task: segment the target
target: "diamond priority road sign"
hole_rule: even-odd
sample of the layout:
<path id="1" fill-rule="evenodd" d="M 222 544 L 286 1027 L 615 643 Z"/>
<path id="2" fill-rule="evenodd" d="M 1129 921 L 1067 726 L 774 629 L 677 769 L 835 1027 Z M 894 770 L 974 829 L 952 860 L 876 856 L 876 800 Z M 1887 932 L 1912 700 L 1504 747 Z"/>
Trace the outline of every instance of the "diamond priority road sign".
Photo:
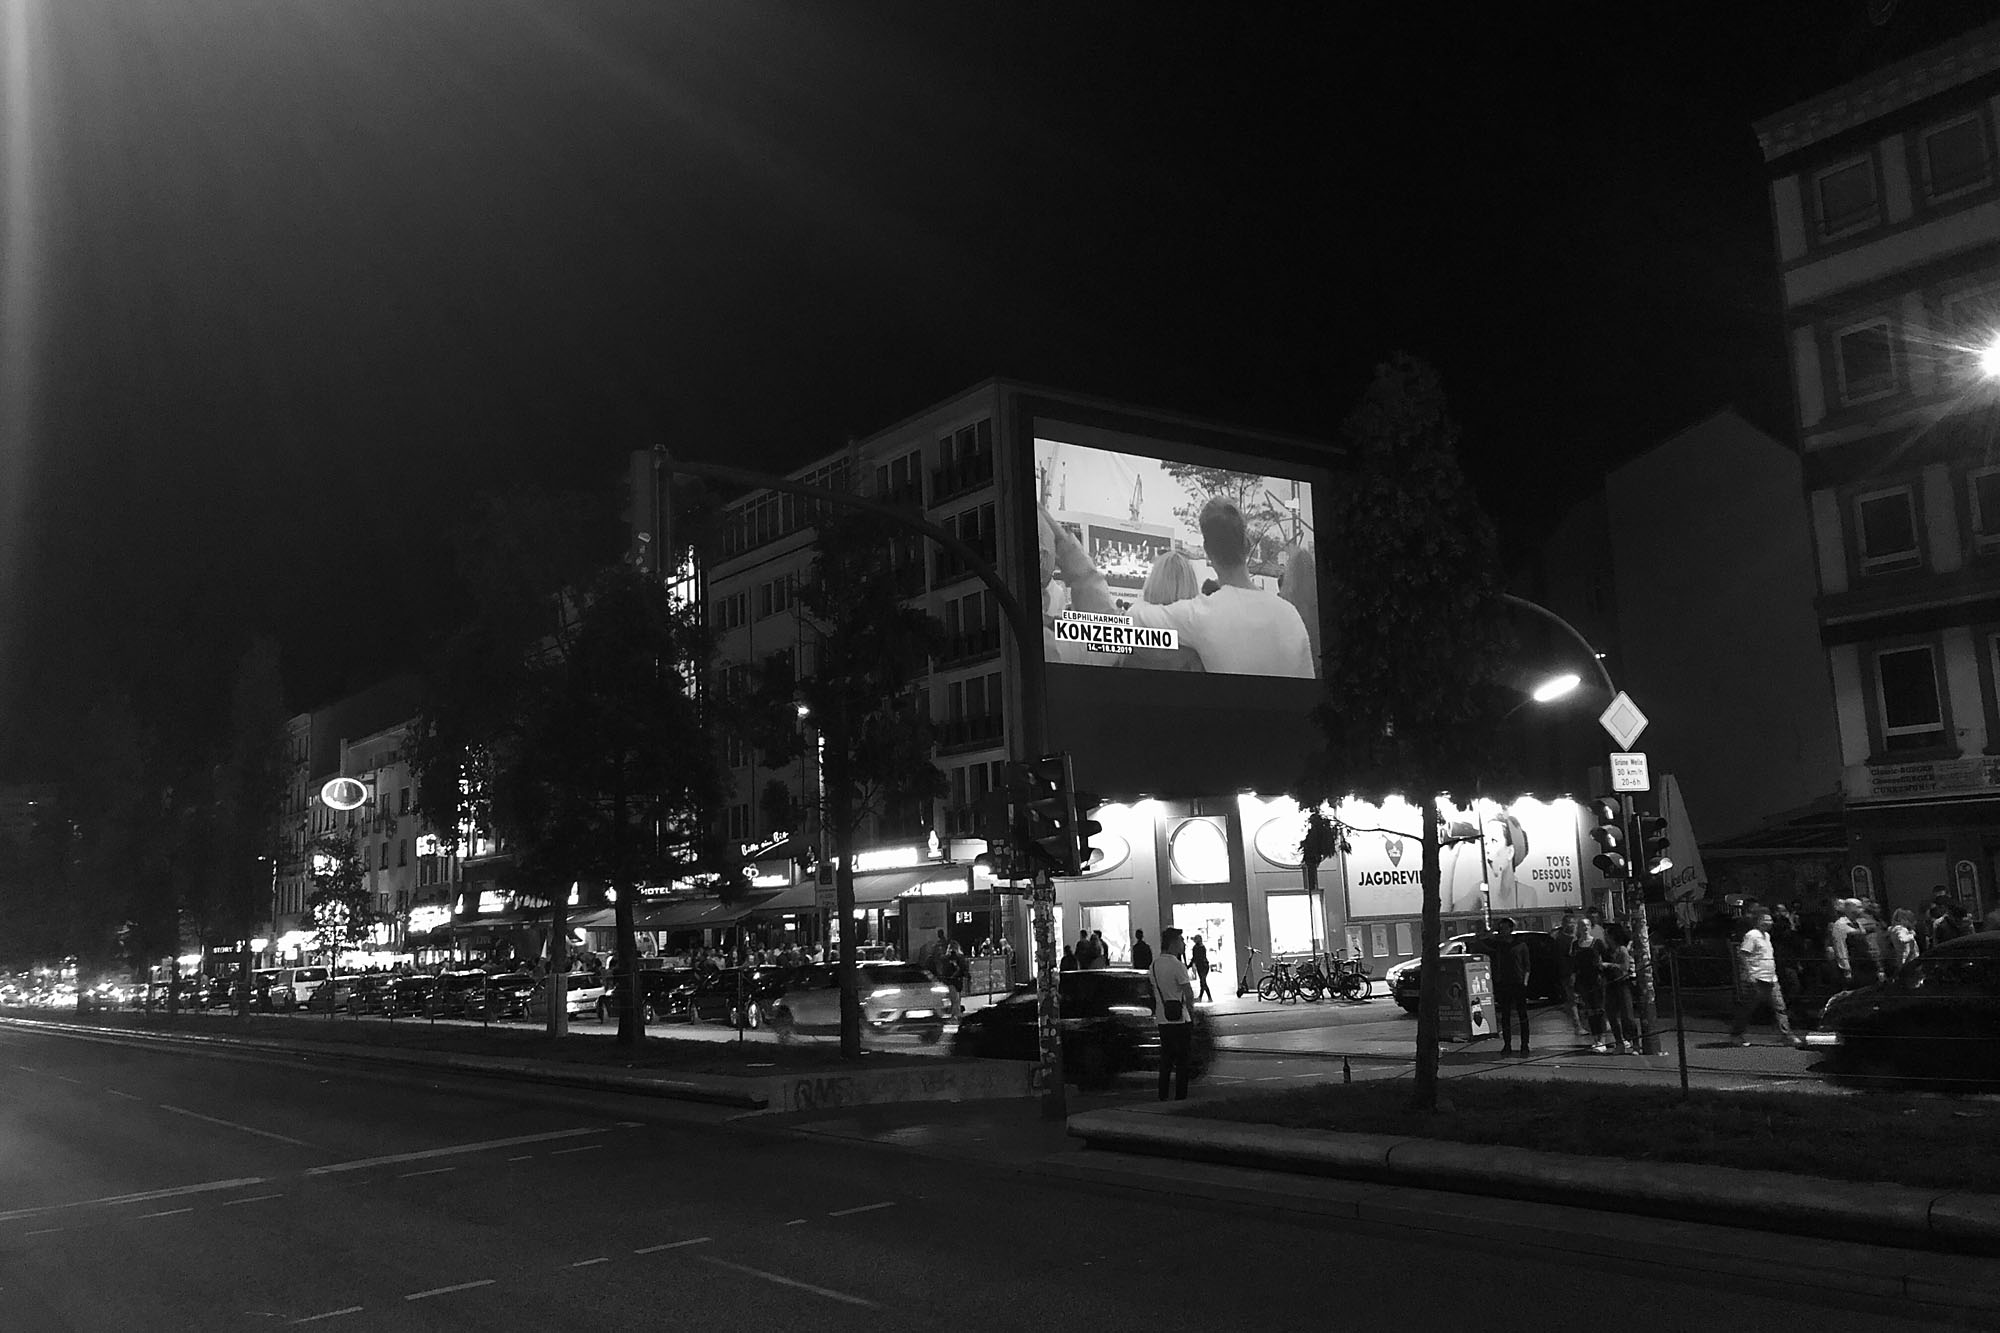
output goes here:
<path id="1" fill-rule="evenodd" d="M 1633 743 L 1647 727 L 1648 720 L 1631 698 L 1620 689 L 1599 719 L 1600 723 L 1621 750 L 1629 751 Z"/>

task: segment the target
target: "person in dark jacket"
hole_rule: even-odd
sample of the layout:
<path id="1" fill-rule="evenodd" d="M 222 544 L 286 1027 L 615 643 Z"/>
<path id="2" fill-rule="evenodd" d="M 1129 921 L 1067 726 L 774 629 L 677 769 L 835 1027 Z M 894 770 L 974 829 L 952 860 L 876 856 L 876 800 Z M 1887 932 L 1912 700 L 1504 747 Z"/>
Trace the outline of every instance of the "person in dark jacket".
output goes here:
<path id="1" fill-rule="evenodd" d="M 1151 969 L 1154 957 L 1153 950 L 1144 938 L 1143 930 L 1135 930 L 1130 952 L 1130 966 L 1139 969 Z"/>
<path id="2" fill-rule="evenodd" d="M 1526 941 L 1514 936 L 1515 924 L 1511 918 L 1501 917 L 1495 924 L 1495 933 L 1487 946 L 1491 964 L 1491 975 L 1503 1044 L 1503 1054 L 1514 1051 L 1514 1026 L 1518 1019 L 1520 1035 L 1520 1054 L 1530 1054 L 1530 1032 L 1527 1002 L 1530 960 Z"/>
<path id="3" fill-rule="evenodd" d="M 1065 945 L 1058 970 L 1065 972 L 1081 970 L 1075 947 Z"/>
<path id="4" fill-rule="evenodd" d="M 1194 936 L 1189 958 L 1188 969 L 1194 976 L 1198 990 L 1197 999 L 1213 1002 L 1208 983 L 1210 964 L 1207 952 L 1202 937 Z"/>

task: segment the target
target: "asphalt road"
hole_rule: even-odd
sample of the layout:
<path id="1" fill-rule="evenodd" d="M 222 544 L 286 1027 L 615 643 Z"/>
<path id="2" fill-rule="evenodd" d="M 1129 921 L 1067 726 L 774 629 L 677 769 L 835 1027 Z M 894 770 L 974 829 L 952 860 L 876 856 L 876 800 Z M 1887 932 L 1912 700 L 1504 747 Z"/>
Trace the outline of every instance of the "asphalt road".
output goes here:
<path id="1" fill-rule="evenodd" d="M 0 1031 L 0 1329 L 245 1329 L 311 1321 L 334 1328 L 763 1329 L 1247 1328 L 1274 1322 L 1419 1328 L 1676 1328 L 1713 1319 L 1744 1327 L 1897 1328 L 1896 1315 L 1722 1278 L 1665 1279 L 1656 1272 L 1586 1272 L 1564 1255 L 1378 1228 L 1133 1196 L 1005 1162 L 899 1150 L 654 1104 L 635 1114 L 632 1099 L 514 1094 L 490 1081 L 364 1075 L 337 1064 L 256 1062 L 110 1045 L 12 1030 Z M 1015 1102 L 986 1117 L 996 1127 L 1033 1111 Z"/>

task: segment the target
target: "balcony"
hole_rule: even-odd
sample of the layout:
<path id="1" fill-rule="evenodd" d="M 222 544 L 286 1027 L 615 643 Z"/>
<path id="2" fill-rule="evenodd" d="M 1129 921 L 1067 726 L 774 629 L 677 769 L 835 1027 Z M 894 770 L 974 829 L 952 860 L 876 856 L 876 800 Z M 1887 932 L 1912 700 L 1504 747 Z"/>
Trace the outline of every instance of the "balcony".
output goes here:
<path id="1" fill-rule="evenodd" d="M 936 559 L 936 575 L 932 582 L 933 589 L 941 588 L 955 582 L 974 577 L 972 568 L 957 558 L 952 552 L 940 550 Z M 990 566 L 997 560 L 997 542 L 990 533 L 981 537 L 966 542 Z"/>
<path id="2" fill-rule="evenodd" d="M 1903 803 L 2000 797 L 2000 756 L 1973 756 L 1849 766 L 1845 771 L 1845 794 L 1848 804 Z"/>
<path id="3" fill-rule="evenodd" d="M 997 746 L 1004 742 L 1004 716 L 998 712 L 975 716 L 949 719 L 937 724 L 936 733 L 938 748 L 945 750 L 954 750 Z"/>

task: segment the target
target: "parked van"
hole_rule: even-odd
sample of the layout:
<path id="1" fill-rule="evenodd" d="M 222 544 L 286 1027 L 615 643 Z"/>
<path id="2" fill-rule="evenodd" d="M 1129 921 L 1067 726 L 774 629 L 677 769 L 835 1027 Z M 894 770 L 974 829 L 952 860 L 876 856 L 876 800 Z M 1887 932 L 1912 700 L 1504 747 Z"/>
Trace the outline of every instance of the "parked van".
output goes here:
<path id="1" fill-rule="evenodd" d="M 309 1007 L 316 991 L 326 982 L 329 974 L 325 966 L 307 966 L 283 970 L 292 995 L 292 1003 L 295 1008 L 302 1009 Z"/>

